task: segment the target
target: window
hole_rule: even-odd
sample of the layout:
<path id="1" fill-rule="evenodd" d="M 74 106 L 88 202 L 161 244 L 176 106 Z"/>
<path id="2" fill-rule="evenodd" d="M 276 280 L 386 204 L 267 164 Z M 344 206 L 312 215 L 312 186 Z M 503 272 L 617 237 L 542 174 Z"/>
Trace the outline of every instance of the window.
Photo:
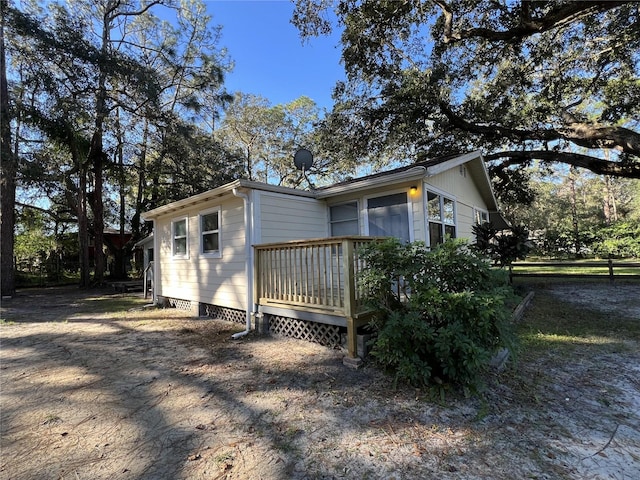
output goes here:
<path id="1" fill-rule="evenodd" d="M 442 195 L 429 191 L 427 193 L 427 214 L 430 245 L 434 246 L 438 244 L 443 243 L 446 237 L 456 238 L 455 201 Z"/>
<path id="2" fill-rule="evenodd" d="M 331 236 L 359 235 L 358 217 L 358 207 L 357 202 L 352 202 L 330 207 L 330 216 Z"/>
<path id="3" fill-rule="evenodd" d="M 480 225 L 484 224 L 485 223 L 489 223 L 490 221 L 488 212 L 483 210 L 478 209 L 474 209 L 475 217 L 475 222 Z"/>
<path id="4" fill-rule="evenodd" d="M 374 236 L 388 236 L 397 238 L 405 242 L 411 241 L 409 211 L 406 192 L 377 197 L 368 199 L 367 204 L 367 211 L 369 235 Z"/>
<path id="5" fill-rule="evenodd" d="M 188 250 L 187 233 L 188 235 L 187 218 L 181 218 L 183 219 L 174 220 L 172 223 L 172 236 L 173 240 L 172 247 L 172 252 L 174 256 L 187 256 Z"/>
<path id="6" fill-rule="evenodd" d="M 218 210 L 207 212 L 200 214 L 201 253 L 206 255 L 219 256 L 221 251 L 220 246 L 220 210 Z"/>

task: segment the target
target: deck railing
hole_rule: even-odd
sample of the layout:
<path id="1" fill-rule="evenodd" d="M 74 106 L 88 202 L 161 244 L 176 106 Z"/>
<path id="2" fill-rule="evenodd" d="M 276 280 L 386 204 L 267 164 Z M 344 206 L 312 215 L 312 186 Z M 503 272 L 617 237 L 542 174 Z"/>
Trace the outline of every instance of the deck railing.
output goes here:
<path id="1" fill-rule="evenodd" d="M 358 256 L 359 247 L 376 239 L 369 237 L 357 237 L 338 237 L 259 245 L 255 246 L 255 298 L 260 305 L 285 305 L 311 311 L 322 312 L 349 317 L 353 317 L 363 311 L 362 293 L 356 284 L 357 273 L 363 266 L 363 262 Z"/>

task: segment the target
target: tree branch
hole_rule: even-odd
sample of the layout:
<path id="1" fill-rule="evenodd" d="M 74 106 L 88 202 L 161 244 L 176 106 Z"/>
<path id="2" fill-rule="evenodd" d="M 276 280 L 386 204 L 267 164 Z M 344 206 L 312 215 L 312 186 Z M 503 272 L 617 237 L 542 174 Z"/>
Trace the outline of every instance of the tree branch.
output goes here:
<path id="1" fill-rule="evenodd" d="M 489 139 L 506 138 L 520 142 L 530 140 L 548 142 L 559 140 L 566 140 L 582 147 L 594 149 L 614 149 L 633 156 L 640 157 L 640 134 L 630 129 L 619 126 L 580 122 L 573 121 L 558 128 L 540 129 L 523 129 L 511 128 L 496 124 L 489 124 L 485 125 L 470 122 L 463 118 L 452 110 L 451 106 L 441 101 L 439 105 L 442 112 L 448 119 L 452 126 L 464 131 L 481 135 Z"/>
<path id="2" fill-rule="evenodd" d="M 557 130 L 561 137 L 585 148 L 600 148 L 615 149 L 628 154 L 640 157 L 640 134 L 632 130 L 623 127 L 584 123 L 573 123 Z"/>
<path id="3" fill-rule="evenodd" d="M 23 202 L 16 201 L 15 204 L 16 206 L 28 209 L 32 209 L 40 212 L 48 216 L 58 223 L 77 223 L 77 219 L 70 216 L 64 216 L 59 214 L 55 211 L 50 208 L 46 209 L 35 205 L 23 203 Z M 70 212 L 63 212 L 64 214 L 68 214 Z"/>
<path id="4" fill-rule="evenodd" d="M 519 24 L 506 30 L 496 30 L 485 28 L 472 28 L 453 32 L 453 12 L 450 6 L 443 0 L 434 1 L 442 11 L 445 21 L 443 38 L 444 44 L 454 43 L 471 38 L 481 38 L 493 41 L 519 41 L 524 38 L 572 23 L 584 17 L 616 8 L 628 2 L 620 1 L 595 2 L 585 1 L 568 2 L 557 6 L 542 17 L 535 18 L 531 16 L 529 2 L 523 1 L 520 7 L 521 11 L 519 16 L 520 20 Z"/>
<path id="5" fill-rule="evenodd" d="M 141 10 L 135 11 L 128 11 L 118 12 L 112 15 L 111 19 L 114 19 L 119 16 L 139 16 L 143 14 L 151 8 L 156 5 L 160 4 L 164 4 L 163 0 L 155 0 L 147 4 L 142 6 Z M 122 2 L 118 1 L 114 3 L 113 8 L 107 11 L 107 14 L 110 14 L 115 11 L 120 7 L 121 3 Z"/>
<path id="6" fill-rule="evenodd" d="M 440 102 L 439 107 L 442 112 L 447 118 L 451 125 L 464 131 L 483 135 L 488 138 L 507 138 L 518 141 L 528 140 L 551 141 L 560 139 L 561 135 L 556 131 L 551 129 L 526 130 L 510 128 L 497 124 L 490 124 L 484 125 L 470 122 L 454 112 L 450 105 L 444 102 Z"/>
<path id="7" fill-rule="evenodd" d="M 585 168 L 599 175 L 610 175 L 619 177 L 640 179 L 640 163 L 627 163 L 612 161 L 581 154 L 569 152 L 544 151 L 506 151 L 493 153 L 484 156 L 485 161 L 491 161 L 505 159 L 499 166 L 505 168 L 509 166 L 524 164 L 534 160 L 540 160 L 550 162 L 558 162 L 577 167 Z"/>

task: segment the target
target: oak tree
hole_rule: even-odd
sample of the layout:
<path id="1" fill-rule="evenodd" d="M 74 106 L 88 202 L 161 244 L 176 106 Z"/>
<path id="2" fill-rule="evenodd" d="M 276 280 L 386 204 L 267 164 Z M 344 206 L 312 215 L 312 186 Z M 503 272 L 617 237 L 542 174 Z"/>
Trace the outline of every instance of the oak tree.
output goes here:
<path id="1" fill-rule="evenodd" d="M 505 183 L 509 183 L 506 173 L 537 160 L 549 163 L 560 162 L 597 173 L 621 177 L 640 178 L 640 78 L 640 3 L 628 1 L 587 1 L 373 0 L 297 0 L 293 20 L 304 37 L 325 34 L 337 26 L 342 29 L 342 56 L 348 80 L 335 86 L 335 107 L 324 123 L 325 142 L 338 155 L 406 160 L 463 150 L 481 148 Z"/>

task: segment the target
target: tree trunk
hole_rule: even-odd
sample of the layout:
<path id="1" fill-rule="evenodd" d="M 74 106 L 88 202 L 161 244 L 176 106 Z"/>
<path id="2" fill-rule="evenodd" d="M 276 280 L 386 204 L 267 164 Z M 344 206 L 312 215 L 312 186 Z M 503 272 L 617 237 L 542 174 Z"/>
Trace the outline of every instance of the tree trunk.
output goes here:
<path id="1" fill-rule="evenodd" d="M 576 256 L 578 256 L 580 252 L 579 224 L 578 222 L 577 205 L 575 173 L 575 168 L 571 167 L 569 177 L 571 197 L 570 199 L 572 219 L 574 240 L 574 247 Z"/>
<path id="2" fill-rule="evenodd" d="M 93 228 L 95 248 L 95 260 L 94 283 L 99 286 L 104 283 L 105 261 L 103 252 L 104 244 L 104 218 L 103 185 L 104 154 L 103 147 L 103 134 L 104 122 L 107 116 L 107 77 L 110 30 L 112 15 L 119 3 L 110 1 L 106 5 L 102 23 L 101 53 L 102 61 L 100 65 L 96 95 L 95 112 L 95 125 L 88 158 L 93 167 L 94 182 L 93 195 L 91 204 L 94 216 Z"/>
<path id="3" fill-rule="evenodd" d="M 119 205 L 119 237 L 118 248 L 113 248 L 112 252 L 114 256 L 114 268 L 111 274 L 113 279 L 126 279 L 126 247 L 124 242 L 126 219 L 125 213 L 126 201 L 126 179 L 124 161 L 123 142 L 123 138 L 121 127 L 119 109 L 116 110 L 115 132 L 117 141 L 116 150 L 116 160 L 118 167 Z"/>
<path id="4" fill-rule="evenodd" d="M 88 288 L 90 285 L 90 268 L 89 245 L 87 206 L 87 178 L 86 165 L 82 163 L 79 169 L 79 180 L 77 205 L 78 227 L 79 254 L 80 276 L 80 282 L 79 286 L 82 288 Z"/>
<path id="5" fill-rule="evenodd" d="M 143 236 L 142 232 L 141 217 L 143 205 L 142 204 L 146 187 L 146 157 L 149 128 L 149 124 L 148 119 L 145 118 L 144 122 L 143 135 L 141 143 L 141 151 L 139 156 L 138 173 L 138 186 L 136 194 L 135 212 L 131 221 L 132 233 L 133 242 L 140 240 Z"/>
<path id="6" fill-rule="evenodd" d="M 604 176 L 604 187 L 605 185 L 604 194 L 604 207 L 603 211 L 604 215 L 605 223 L 608 227 L 612 222 L 612 209 L 611 200 L 612 196 L 611 192 L 610 177 L 608 176 Z"/>
<path id="7" fill-rule="evenodd" d="M 2 296 L 12 296 L 15 292 L 14 248 L 15 206 L 17 163 L 17 158 L 11 150 L 11 136 L 9 111 L 8 88 L 6 74 L 6 63 L 4 43 L 4 24 L 7 0 L 0 0 L 0 131 L 0 157 L 1 161 L 0 176 L 0 288 Z"/>
<path id="8" fill-rule="evenodd" d="M 103 157 L 102 134 L 102 120 L 96 127 L 96 131 L 92 140 L 89 157 L 90 161 L 93 166 L 93 188 L 91 205 L 93 213 L 94 261 L 94 283 L 98 286 L 102 285 L 104 281 L 105 261 L 103 250 L 104 246 L 104 216 L 103 193 Z"/>
<path id="9" fill-rule="evenodd" d="M 126 272 L 126 260 L 124 240 L 126 228 L 126 179 L 124 161 L 123 144 L 119 130 L 118 153 L 118 163 L 120 171 L 119 193 L 120 199 L 119 225 L 120 229 L 120 259 L 116 259 L 116 278 L 125 279 L 127 275 Z"/>

